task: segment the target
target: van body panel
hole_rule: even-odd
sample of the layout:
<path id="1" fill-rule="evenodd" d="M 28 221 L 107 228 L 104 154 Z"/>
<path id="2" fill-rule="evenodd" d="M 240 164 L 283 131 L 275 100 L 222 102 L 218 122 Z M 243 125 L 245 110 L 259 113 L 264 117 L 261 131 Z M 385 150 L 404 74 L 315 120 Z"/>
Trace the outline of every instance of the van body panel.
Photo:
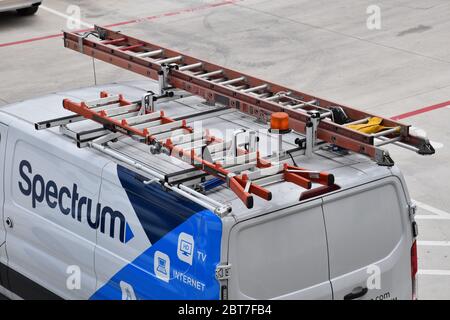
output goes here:
<path id="1" fill-rule="evenodd" d="M 222 220 L 210 211 L 174 193 L 163 189 L 159 183 L 144 184 L 148 179 L 120 165 L 111 164 L 105 167 L 100 199 L 113 199 L 114 208 L 124 214 L 129 234 L 124 244 L 99 233 L 96 255 L 96 272 L 99 279 L 100 287 L 90 299 L 219 299 L 219 283 L 215 277 L 215 269 L 220 260 L 220 250 L 222 234 Z"/>
<path id="2" fill-rule="evenodd" d="M 408 207 L 404 192 L 396 178 L 387 178 L 375 182 L 324 197 L 323 207 L 327 231 L 328 247 L 330 266 L 330 275 L 335 299 L 342 299 L 353 291 L 359 288 L 369 288 L 368 292 L 361 298 L 366 299 L 410 299 L 412 291 L 411 283 L 409 254 L 411 245 L 410 223 L 408 212 Z"/>
<path id="3" fill-rule="evenodd" d="M 33 131 L 33 134 L 13 127 L 8 140 L 5 182 L 8 186 L 6 192 L 5 213 L 12 221 L 13 227 L 8 229 L 7 240 L 8 266 L 30 281 L 46 287 L 50 291 L 63 298 L 85 298 L 95 290 L 96 280 L 94 269 L 94 251 L 97 231 L 88 225 L 88 209 L 94 216 L 100 188 L 101 176 L 101 167 L 108 161 L 89 156 L 90 166 L 83 165 L 82 159 L 69 157 L 76 149 L 75 145 L 59 146 L 55 143 L 59 140 L 51 133 Z M 70 274 L 82 273 L 79 289 L 75 290 L 68 281 Z M 20 291 L 15 285 L 22 286 L 22 278 L 16 277 L 21 283 L 10 280 L 12 291 Z M 84 206 L 79 205 L 83 197 L 86 201 Z M 97 176 L 94 168 L 98 169 Z M 46 137 L 38 139 L 42 135 Z"/>
<path id="4" fill-rule="evenodd" d="M 319 199 L 286 209 L 241 222 L 235 225 L 231 231 L 230 240 L 230 262 L 232 266 L 232 277 L 229 281 L 229 293 L 231 299 L 332 299 L 332 292 L 329 277 L 326 235 L 321 204 L 321 200 Z"/>

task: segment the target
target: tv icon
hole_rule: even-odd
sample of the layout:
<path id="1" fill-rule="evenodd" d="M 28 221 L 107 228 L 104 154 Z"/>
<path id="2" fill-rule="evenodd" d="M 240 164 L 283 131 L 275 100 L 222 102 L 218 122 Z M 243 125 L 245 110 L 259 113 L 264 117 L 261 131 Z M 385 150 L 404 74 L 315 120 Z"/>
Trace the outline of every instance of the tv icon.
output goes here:
<path id="1" fill-rule="evenodd" d="M 192 235 L 183 232 L 179 234 L 178 241 L 178 246 L 177 255 L 180 260 L 189 264 L 190 265 L 192 265 L 193 256 L 194 252 L 194 240 Z"/>

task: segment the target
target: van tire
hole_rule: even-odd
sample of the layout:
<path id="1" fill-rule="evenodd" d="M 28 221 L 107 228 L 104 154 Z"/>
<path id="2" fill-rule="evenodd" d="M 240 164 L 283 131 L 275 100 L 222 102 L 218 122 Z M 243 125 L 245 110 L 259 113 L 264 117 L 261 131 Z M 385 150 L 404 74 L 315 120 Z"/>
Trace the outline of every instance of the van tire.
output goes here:
<path id="1" fill-rule="evenodd" d="M 38 10 L 39 6 L 31 6 L 31 7 L 20 9 L 17 10 L 17 13 L 21 16 L 27 16 L 34 15 Z"/>

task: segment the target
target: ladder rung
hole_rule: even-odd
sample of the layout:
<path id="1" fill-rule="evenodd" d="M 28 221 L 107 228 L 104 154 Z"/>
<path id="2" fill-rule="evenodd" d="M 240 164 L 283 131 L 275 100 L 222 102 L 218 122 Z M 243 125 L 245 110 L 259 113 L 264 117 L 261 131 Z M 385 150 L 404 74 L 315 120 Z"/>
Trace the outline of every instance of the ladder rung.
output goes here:
<path id="1" fill-rule="evenodd" d="M 135 49 L 139 48 L 143 46 L 143 44 L 138 44 L 134 45 L 128 46 L 120 48 L 118 49 L 121 51 L 131 51 Z"/>
<path id="2" fill-rule="evenodd" d="M 235 173 L 236 173 L 251 169 L 256 167 L 256 162 L 252 163 L 248 163 L 236 165 L 232 165 L 224 166 L 227 170 L 232 172 Z"/>
<path id="3" fill-rule="evenodd" d="M 158 119 L 159 120 L 152 120 L 143 122 L 139 124 L 133 126 L 133 128 L 143 130 L 147 128 L 147 129 L 153 127 L 159 126 L 163 124 L 163 122 L 162 121 Z"/>
<path id="4" fill-rule="evenodd" d="M 221 81 L 223 81 L 227 79 L 225 78 L 219 78 L 215 79 L 212 79 L 211 82 L 218 83 Z"/>
<path id="5" fill-rule="evenodd" d="M 195 141 L 202 139 L 204 139 L 205 136 L 194 132 L 193 133 L 185 134 L 173 135 L 170 139 L 174 145 L 178 145 L 183 144 L 190 142 Z"/>
<path id="6" fill-rule="evenodd" d="M 398 137 L 397 137 L 390 139 L 383 140 L 379 142 L 375 143 L 375 144 L 377 147 L 393 143 L 398 142 L 400 141 L 402 137 L 400 136 Z"/>
<path id="7" fill-rule="evenodd" d="M 270 95 L 271 94 L 267 92 L 259 94 L 257 93 L 252 92 L 252 94 L 258 97 L 259 98 L 264 98 Z"/>
<path id="8" fill-rule="evenodd" d="M 164 58 L 160 60 L 157 61 L 158 64 L 170 63 L 181 60 L 184 57 L 180 55 L 181 56 L 172 57 L 168 58 Z"/>
<path id="9" fill-rule="evenodd" d="M 198 140 L 197 140 L 189 142 L 182 144 L 177 145 L 177 147 L 186 150 L 197 149 L 202 147 L 205 146 L 206 146 L 207 140 L 205 139 L 200 139 Z"/>
<path id="10" fill-rule="evenodd" d="M 227 157 L 223 158 L 223 165 L 226 166 L 231 165 L 235 165 L 253 162 L 254 161 L 256 161 L 257 157 L 257 152 L 251 152 L 253 153 L 248 153 L 234 157 Z"/>
<path id="11" fill-rule="evenodd" d="M 266 84 L 258 86 L 242 90 L 243 93 L 248 93 L 258 91 L 264 89 L 265 89 L 269 86 Z"/>
<path id="12" fill-rule="evenodd" d="M 104 45 L 110 45 L 122 42 L 127 40 L 127 38 L 123 37 L 124 38 L 119 38 L 115 39 L 105 40 L 101 42 Z"/>
<path id="13" fill-rule="evenodd" d="M 188 133 L 189 132 L 188 130 L 183 128 L 184 129 L 178 129 L 168 132 L 161 133 L 159 134 L 155 134 L 153 137 L 158 140 L 164 140 L 181 135 L 184 135 Z"/>
<path id="14" fill-rule="evenodd" d="M 283 164 L 272 164 L 272 166 L 265 168 L 256 169 L 256 170 L 250 172 L 248 171 L 242 173 L 248 174 L 247 175 L 250 180 L 255 180 L 261 178 L 265 176 L 271 176 L 280 173 L 283 169 Z"/>
<path id="15" fill-rule="evenodd" d="M 155 112 L 142 115 L 138 115 L 134 117 L 127 119 L 128 126 L 129 125 L 130 125 L 134 126 L 140 124 L 147 123 L 145 122 L 150 121 L 158 119 L 161 117 L 161 112 L 159 111 Z"/>
<path id="16" fill-rule="evenodd" d="M 280 182 L 284 180 L 284 173 L 280 173 L 275 175 L 265 177 L 252 181 L 253 183 L 258 185 L 261 186 L 265 186 L 273 183 Z"/>
<path id="17" fill-rule="evenodd" d="M 105 104 L 98 105 L 94 107 L 91 107 L 93 106 L 87 104 L 88 108 L 93 111 L 98 111 L 96 112 L 103 110 L 108 110 L 116 108 L 121 106 L 121 105 L 118 101 L 117 103 Z"/>
<path id="18" fill-rule="evenodd" d="M 203 63 L 199 62 L 200 63 L 196 63 L 192 64 L 179 67 L 179 70 L 182 71 L 187 71 L 200 67 L 202 67 Z"/>
<path id="19" fill-rule="evenodd" d="M 231 145 L 231 141 L 227 142 L 223 142 L 213 143 L 209 145 L 208 144 L 208 149 L 211 154 L 214 153 L 222 151 L 226 149 Z"/>
<path id="20" fill-rule="evenodd" d="M 218 71 L 214 71 L 198 75 L 199 78 L 205 78 L 210 77 L 216 75 L 222 74 L 223 72 L 223 70 L 216 70 Z"/>
<path id="21" fill-rule="evenodd" d="M 126 106 L 108 109 L 104 109 L 100 111 L 104 111 L 106 115 L 110 117 L 119 115 L 130 112 L 131 111 L 138 111 L 135 109 L 139 106 L 136 104 L 132 104 Z"/>
<path id="22" fill-rule="evenodd" d="M 317 107 L 317 106 L 313 104 L 316 103 L 316 100 L 312 100 L 308 102 L 302 102 L 304 103 L 297 104 L 290 106 L 290 108 L 295 109 L 302 108 L 306 106 L 312 106 Z"/>
<path id="23" fill-rule="evenodd" d="M 245 77 L 241 77 L 233 79 L 232 79 L 219 83 L 221 85 L 229 85 L 243 81 L 245 81 Z"/>
<path id="24" fill-rule="evenodd" d="M 136 112 L 128 112 L 114 116 L 112 116 L 109 118 L 116 120 L 122 120 L 135 117 L 139 115 L 139 111 L 134 111 Z"/>
<path id="25" fill-rule="evenodd" d="M 385 130 L 372 134 L 370 135 L 374 137 L 386 136 L 393 133 L 399 133 L 401 128 L 400 127 L 397 127 L 393 128 Z"/>
<path id="26" fill-rule="evenodd" d="M 265 97 L 265 101 L 275 101 L 280 99 L 287 96 L 285 95 L 287 94 L 276 94 L 270 97 L 266 98 Z"/>
<path id="27" fill-rule="evenodd" d="M 120 98 L 120 96 L 118 95 L 114 95 L 110 96 L 94 100 L 88 101 L 85 103 L 91 108 L 96 107 L 102 105 L 104 105 L 111 102 L 118 102 Z"/>
<path id="28" fill-rule="evenodd" d="M 159 50 L 150 51 L 148 52 L 138 53 L 134 56 L 141 58 L 146 58 L 155 56 L 163 53 L 163 50 L 159 49 Z"/>
<path id="29" fill-rule="evenodd" d="M 365 123 L 371 118 L 369 117 L 368 117 L 358 120 L 347 123 L 345 123 L 346 126 L 351 125 L 353 125 Z"/>
<path id="30" fill-rule="evenodd" d="M 184 120 L 178 120 L 180 121 L 176 121 L 160 125 L 152 127 L 153 126 L 146 127 L 147 131 L 149 135 L 153 135 L 161 133 L 167 131 L 175 129 L 177 129 L 183 126 L 184 122 Z"/>

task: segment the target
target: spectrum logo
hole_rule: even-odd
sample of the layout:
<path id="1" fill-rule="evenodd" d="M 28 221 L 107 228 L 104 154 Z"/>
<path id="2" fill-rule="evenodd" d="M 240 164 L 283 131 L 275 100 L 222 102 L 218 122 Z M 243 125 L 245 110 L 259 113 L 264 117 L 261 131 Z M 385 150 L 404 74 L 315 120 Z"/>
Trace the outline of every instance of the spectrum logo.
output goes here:
<path id="1" fill-rule="evenodd" d="M 99 229 L 101 233 L 107 234 L 106 229 L 107 222 L 109 222 L 109 236 L 112 238 L 117 238 L 116 233 L 116 223 L 119 223 L 119 231 L 118 238 L 122 243 L 126 243 L 134 237 L 133 233 L 123 214 L 119 211 L 114 210 L 108 206 L 104 206 L 100 203 L 95 204 L 91 198 L 85 196 L 81 196 L 78 192 L 78 185 L 74 183 L 71 190 L 65 186 L 60 187 L 52 180 L 47 181 L 39 174 L 34 174 L 30 162 L 22 160 L 19 166 L 19 172 L 23 181 L 19 181 L 18 186 L 24 196 L 31 197 L 31 205 L 34 209 L 38 203 L 46 203 L 49 208 L 53 209 L 58 208 L 61 214 L 69 216 L 82 223 L 84 219 L 91 228 L 96 230 Z M 70 202 L 70 205 L 66 204 Z"/>

